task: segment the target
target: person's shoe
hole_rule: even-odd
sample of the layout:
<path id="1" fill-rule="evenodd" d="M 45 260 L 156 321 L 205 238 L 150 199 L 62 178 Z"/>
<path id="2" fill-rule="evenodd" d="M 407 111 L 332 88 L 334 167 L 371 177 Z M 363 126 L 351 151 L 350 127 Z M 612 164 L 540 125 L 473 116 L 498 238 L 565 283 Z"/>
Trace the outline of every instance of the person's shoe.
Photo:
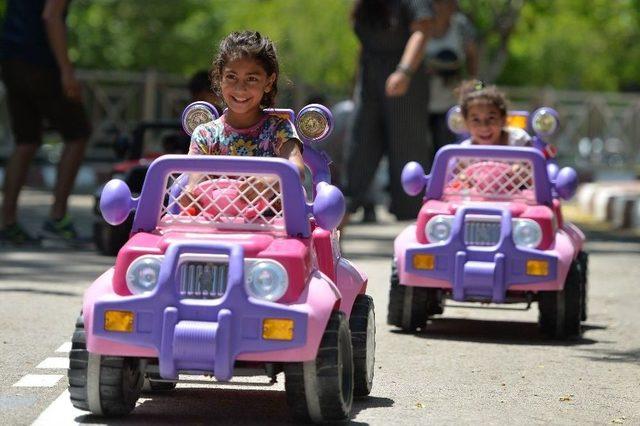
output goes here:
<path id="1" fill-rule="evenodd" d="M 69 242 L 73 242 L 77 241 L 78 237 L 77 233 L 69 215 L 65 215 L 62 219 L 56 220 L 50 218 L 45 221 L 42 228 L 41 238 Z"/>
<path id="2" fill-rule="evenodd" d="M 41 242 L 39 239 L 31 235 L 22 228 L 18 223 L 16 223 L 9 225 L 5 226 L 0 232 L 0 240 L 7 242 L 14 245 L 37 245 Z"/>
<path id="3" fill-rule="evenodd" d="M 377 222 L 377 218 L 374 206 L 365 206 L 363 214 L 362 223 L 375 223 Z"/>

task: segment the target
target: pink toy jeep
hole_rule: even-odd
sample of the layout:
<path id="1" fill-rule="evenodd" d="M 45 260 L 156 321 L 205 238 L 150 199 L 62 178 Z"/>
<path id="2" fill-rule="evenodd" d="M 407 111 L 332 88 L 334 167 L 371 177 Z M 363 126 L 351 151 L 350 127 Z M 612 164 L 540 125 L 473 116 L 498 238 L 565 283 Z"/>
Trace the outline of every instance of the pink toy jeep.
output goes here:
<path id="1" fill-rule="evenodd" d="M 459 302 L 510 303 L 538 301 L 539 324 L 543 333 L 553 338 L 565 338 L 580 335 L 582 321 L 586 320 L 586 281 L 587 255 L 583 251 L 584 235 L 576 226 L 563 220 L 559 200 L 573 197 L 577 183 L 576 172 L 570 168 L 559 169 L 554 162 L 545 158 L 545 153 L 551 151 L 541 137 L 552 133 L 557 126 L 557 116 L 553 110 L 542 108 L 532 115 L 531 126 L 536 134 L 532 147 L 516 147 L 447 145 L 437 153 L 430 175 L 426 176 L 421 166 L 413 162 L 406 165 L 402 174 L 403 188 L 411 195 L 418 195 L 425 187 L 423 204 L 416 223 L 406 228 L 395 240 L 387 323 L 409 331 L 424 326 L 429 316 L 443 313 L 445 299 L 449 298 Z"/>
<path id="2" fill-rule="evenodd" d="M 118 253 L 115 265 L 100 276 L 85 293 L 83 310 L 76 325 L 68 375 L 71 400 L 75 407 L 105 416 L 119 416 L 132 412 L 146 379 L 151 390 L 173 389 L 186 375 L 207 375 L 215 377 L 202 383 L 229 382 L 236 375 L 266 375 L 274 384 L 278 373 L 284 371 L 287 399 L 295 418 L 317 422 L 348 419 L 354 397 L 370 394 L 374 370 L 375 327 L 373 299 L 365 294 L 368 279 L 356 266 L 341 256 L 336 228 L 344 213 L 344 200 L 340 191 L 329 183 L 327 159 L 309 144 L 327 135 L 331 126 L 330 113 L 321 105 L 309 105 L 299 112 L 295 123 L 305 144 L 304 159 L 313 176 L 313 194 L 306 195 L 295 167 L 285 159 L 273 158 L 167 155 L 151 163 L 139 198 L 132 198 L 125 183 L 114 179 L 107 184 L 99 201 L 106 222 L 118 225 L 135 209 L 131 238 Z M 208 107 L 201 104 L 186 110 L 184 119 L 188 133 L 198 124 L 212 118 L 205 113 Z M 271 113 L 294 118 L 291 110 L 276 110 Z"/>

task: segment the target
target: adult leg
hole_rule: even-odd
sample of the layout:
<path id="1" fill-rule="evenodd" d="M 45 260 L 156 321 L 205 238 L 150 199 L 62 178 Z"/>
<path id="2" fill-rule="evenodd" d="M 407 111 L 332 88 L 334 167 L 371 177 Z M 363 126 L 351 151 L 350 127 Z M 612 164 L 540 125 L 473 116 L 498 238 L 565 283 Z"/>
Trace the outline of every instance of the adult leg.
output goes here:
<path id="1" fill-rule="evenodd" d="M 83 138 L 65 143 L 57 169 L 57 174 L 56 183 L 53 191 L 54 199 L 50 212 L 50 217 L 55 220 L 60 220 L 66 215 L 68 202 L 69 197 L 73 188 L 76 177 L 83 159 L 86 148 L 87 140 Z"/>
<path id="2" fill-rule="evenodd" d="M 350 205 L 349 211 L 353 213 L 353 208 L 361 205 L 366 202 L 366 196 L 382 156 L 384 131 L 382 121 L 379 117 L 379 104 L 372 102 L 358 102 L 355 109 L 352 136 L 347 155 L 346 181 L 346 190 Z"/>
<path id="3" fill-rule="evenodd" d="M 3 192 L 2 217 L 2 227 L 15 224 L 17 217 L 17 201 L 22 188 L 26 180 L 30 164 L 39 148 L 39 144 L 18 144 L 9 159 L 5 169 Z"/>
<path id="4" fill-rule="evenodd" d="M 438 113 L 431 113 L 430 116 L 429 124 L 431 128 L 432 139 L 434 147 L 434 153 L 442 147 L 456 142 L 456 135 L 451 132 L 448 127 L 445 113 L 436 112 Z"/>
<path id="5" fill-rule="evenodd" d="M 429 130 L 428 120 L 425 113 L 429 101 L 424 93 L 428 93 L 428 85 L 420 84 L 420 80 L 416 78 L 405 95 L 397 98 L 389 98 L 385 104 L 388 125 L 390 189 L 391 195 L 391 203 L 390 210 L 398 220 L 415 219 L 422 203 L 422 198 L 418 196 L 412 197 L 407 195 L 402 188 L 400 179 L 402 170 L 406 163 L 410 161 L 418 161 L 428 172 L 433 154 L 433 147 Z"/>

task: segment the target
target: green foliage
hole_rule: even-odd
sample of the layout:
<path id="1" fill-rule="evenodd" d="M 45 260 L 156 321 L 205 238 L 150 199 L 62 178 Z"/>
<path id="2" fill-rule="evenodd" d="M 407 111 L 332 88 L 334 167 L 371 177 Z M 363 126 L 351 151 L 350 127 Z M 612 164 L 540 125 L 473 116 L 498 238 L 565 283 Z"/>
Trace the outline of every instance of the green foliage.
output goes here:
<path id="1" fill-rule="evenodd" d="M 208 68 L 221 38 L 233 30 L 253 29 L 268 35 L 276 44 L 283 76 L 299 86 L 317 88 L 329 93 L 347 93 L 354 72 L 357 43 L 348 22 L 351 3 L 345 0 L 302 1 L 294 0 L 183 0 L 176 2 L 161 0 L 147 0 L 143 2 L 116 0 L 74 0 L 69 20 L 73 58 L 80 67 L 105 69 L 140 70 L 151 68 L 166 72 L 187 75 L 199 69 Z"/>
<path id="2" fill-rule="evenodd" d="M 283 77 L 305 91 L 319 91 L 333 97 L 349 95 L 353 83 L 358 47 L 348 19 L 353 0 L 144 0 L 72 0 L 69 17 L 71 56 L 80 68 L 118 70 L 143 70 L 150 69 L 187 76 L 197 70 L 208 68 L 220 39 L 233 30 L 254 29 L 269 35 L 277 44 Z M 461 7 L 476 24 L 482 45 L 483 62 L 489 66 L 503 63 L 496 59 L 502 54 L 508 58 L 497 82 L 504 84 L 599 90 L 615 90 L 640 84 L 640 0 L 459 0 Z M 7 0 L 0 0 L 0 17 L 5 13 Z"/>
<path id="3" fill-rule="evenodd" d="M 541 1 L 531 1 L 524 5 L 516 33 L 510 38 L 509 60 L 500 79 L 501 83 L 516 85 L 543 86 L 581 90 L 617 90 L 640 84 L 640 70 L 636 65 L 640 59 L 640 26 L 640 2 L 636 0 L 545 0 Z"/>

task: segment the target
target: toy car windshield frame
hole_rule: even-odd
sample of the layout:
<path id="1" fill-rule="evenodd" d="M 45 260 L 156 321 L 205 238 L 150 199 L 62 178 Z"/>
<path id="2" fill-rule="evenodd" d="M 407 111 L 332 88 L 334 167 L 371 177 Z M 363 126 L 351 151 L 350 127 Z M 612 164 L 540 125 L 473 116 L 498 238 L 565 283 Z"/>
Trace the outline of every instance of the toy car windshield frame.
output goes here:
<path id="1" fill-rule="evenodd" d="M 304 193 L 298 173 L 295 168 L 288 160 L 277 158 L 261 158 L 222 156 L 200 156 L 166 155 L 153 162 L 148 171 L 142 190 L 132 228 L 134 232 L 144 231 L 149 232 L 153 230 L 158 226 L 164 199 L 167 190 L 165 183 L 169 175 L 175 173 L 237 174 L 276 175 L 280 179 L 282 199 L 282 211 L 284 212 L 285 230 L 288 235 L 306 237 L 310 235 L 310 227 Z"/>
<path id="2" fill-rule="evenodd" d="M 449 145 L 440 149 L 436 155 L 433 165 L 429 183 L 425 195 L 427 199 L 442 199 L 444 193 L 450 161 L 457 157 L 482 159 L 499 161 L 504 160 L 525 160 L 531 163 L 533 171 L 535 200 L 540 204 L 551 205 L 552 201 L 552 192 L 546 169 L 546 160 L 539 150 L 534 148 L 522 147 L 488 146 L 459 146 Z"/>

